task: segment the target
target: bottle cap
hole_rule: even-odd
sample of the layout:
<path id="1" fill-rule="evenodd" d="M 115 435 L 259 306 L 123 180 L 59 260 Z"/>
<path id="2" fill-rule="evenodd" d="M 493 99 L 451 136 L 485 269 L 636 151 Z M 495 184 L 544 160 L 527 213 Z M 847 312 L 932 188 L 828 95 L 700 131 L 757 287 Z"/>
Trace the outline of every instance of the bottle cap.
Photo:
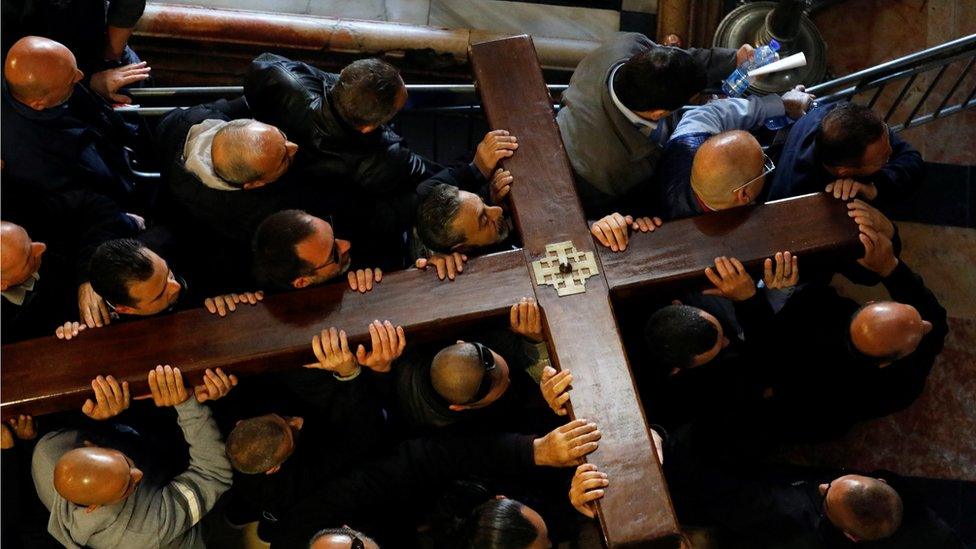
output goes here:
<path id="1" fill-rule="evenodd" d="M 780 43 L 776 40 L 772 38 L 769 44 L 768 44 L 770 48 L 774 51 L 779 51 L 781 46 L 780 47 Z"/>

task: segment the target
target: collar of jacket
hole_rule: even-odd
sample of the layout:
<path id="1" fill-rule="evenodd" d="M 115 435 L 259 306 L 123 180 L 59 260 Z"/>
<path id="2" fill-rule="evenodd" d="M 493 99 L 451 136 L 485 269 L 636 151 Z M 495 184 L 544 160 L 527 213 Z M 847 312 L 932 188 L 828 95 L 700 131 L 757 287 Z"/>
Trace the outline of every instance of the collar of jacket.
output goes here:
<path id="1" fill-rule="evenodd" d="M 242 189 L 231 185 L 217 175 L 214 169 L 211 151 L 213 140 L 217 132 L 229 123 L 218 119 L 208 119 L 193 126 L 189 129 L 185 143 L 183 153 L 184 166 L 187 171 L 195 176 L 208 188 L 224 191 L 238 191 Z"/>
<path id="2" fill-rule="evenodd" d="M 621 59 L 610 67 L 605 75 L 604 81 L 608 84 L 601 87 L 601 103 L 612 128 L 632 161 L 640 161 L 654 153 L 659 147 L 647 136 L 640 131 L 624 114 L 618 107 L 610 93 L 610 80 L 612 75 L 618 67 L 628 59 Z"/>
<path id="3" fill-rule="evenodd" d="M 2 83 L 2 91 L 3 99 L 21 116 L 27 119 L 39 121 L 49 121 L 58 119 L 68 112 L 70 99 L 59 105 L 38 111 L 22 103 L 14 97 L 10 91 L 5 78 Z M 77 84 L 74 92 L 78 91 Z"/>

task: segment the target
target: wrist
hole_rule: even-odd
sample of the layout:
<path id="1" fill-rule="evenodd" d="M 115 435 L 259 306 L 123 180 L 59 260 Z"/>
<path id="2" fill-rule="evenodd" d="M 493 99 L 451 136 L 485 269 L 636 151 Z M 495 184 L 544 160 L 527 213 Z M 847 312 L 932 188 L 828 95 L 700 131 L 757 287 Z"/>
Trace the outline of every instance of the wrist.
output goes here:
<path id="1" fill-rule="evenodd" d="M 545 439 L 544 438 L 537 438 L 533 440 L 533 457 L 536 466 L 547 466 L 550 464 L 548 458 L 545 446 Z"/>
<path id="2" fill-rule="evenodd" d="M 885 265 L 879 270 L 877 272 L 882 278 L 886 278 L 890 276 L 899 265 L 899 261 L 897 258 L 893 258 L 890 262 Z"/>

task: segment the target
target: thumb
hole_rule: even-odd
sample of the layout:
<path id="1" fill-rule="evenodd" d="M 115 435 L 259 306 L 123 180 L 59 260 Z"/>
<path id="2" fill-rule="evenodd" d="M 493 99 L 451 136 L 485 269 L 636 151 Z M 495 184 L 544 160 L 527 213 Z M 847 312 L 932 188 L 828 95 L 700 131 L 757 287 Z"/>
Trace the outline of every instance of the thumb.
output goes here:
<path id="1" fill-rule="evenodd" d="M 361 361 L 365 361 L 367 356 L 366 351 L 364 345 L 360 344 L 357 348 L 356 354 L 357 360 Z"/>
<path id="2" fill-rule="evenodd" d="M 127 104 L 131 104 L 132 100 L 131 98 L 125 95 L 114 93 L 109 93 L 112 100 L 118 103 Z"/>
<path id="3" fill-rule="evenodd" d="M 418 258 L 415 263 L 415 268 L 420 269 L 425 269 L 429 261 L 425 258 Z"/>
<path id="4" fill-rule="evenodd" d="M 633 216 L 629 215 L 628 215 L 624 217 L 625 221 L 628 225 L 634 223 L 634 219 Z"/>
<path id="5" fill-rule="evenodd" d="M 93 401 L 90 399 L 86 399 L 86 400 L 83 405 L 82 409 L 83 413 L 87 414 L 91 414 L 93 411 L 95 406 L 94 405 Z"/>
<path id="6" fill-rule="evenodd" d="M 195 386 L 193 390 L 197 401 L 202 404 L 206 401 L 209 395 L 208 394 L 205 386 Z"/>

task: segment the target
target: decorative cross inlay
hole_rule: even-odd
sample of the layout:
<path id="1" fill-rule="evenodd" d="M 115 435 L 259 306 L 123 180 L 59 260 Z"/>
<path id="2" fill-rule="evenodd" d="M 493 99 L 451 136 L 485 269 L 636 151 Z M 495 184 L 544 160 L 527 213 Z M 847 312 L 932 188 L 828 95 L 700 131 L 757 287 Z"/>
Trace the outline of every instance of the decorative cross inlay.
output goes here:
<path id="1" fill-rule="evenodd" d="M 546 245 L 546 257 L 531 263 L 537 285 L 550 285 L 554 287 L 560 297 L 585 292 L 585 283 L 586 279 L 598 273 L 597 265 L 592 252 L 579 252 L 570 240 Z"/>

